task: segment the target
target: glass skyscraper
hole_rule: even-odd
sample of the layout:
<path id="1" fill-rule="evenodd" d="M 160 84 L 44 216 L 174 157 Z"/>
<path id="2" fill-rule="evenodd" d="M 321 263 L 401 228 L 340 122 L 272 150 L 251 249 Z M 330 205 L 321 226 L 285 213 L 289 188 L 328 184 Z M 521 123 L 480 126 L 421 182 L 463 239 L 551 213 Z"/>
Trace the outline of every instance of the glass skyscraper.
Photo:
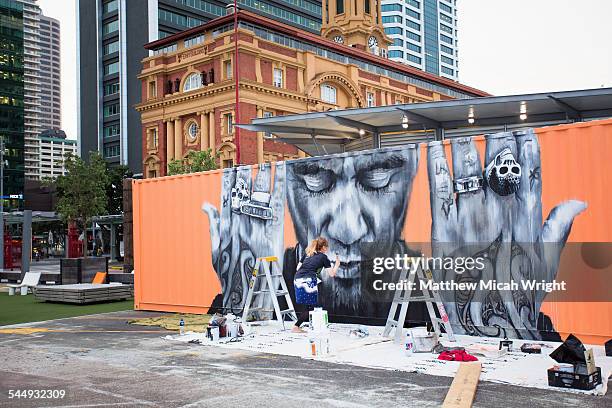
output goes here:
<path id="1" fill-rule="evenodd" d="M 459 75 L 458 56 L 456 0 L 382 0 L 382 15 L 385 32 L 395 42 L 389 48 L 389 58 L 412 66 L 430 73 L 454 80 L 458 80 Z"/>
<path id="2" fill-rule="evenodd" d="M 4 143 L 4 160 L 0 165 L 4 166 L 4 193 L 3 198 L 5 211 L 23 208 L 24 174 L 24 134 L 25 130 L 24 121 L 24 30 L 23 3 L 11 0 L 0 0 L 0 137 Z"/>

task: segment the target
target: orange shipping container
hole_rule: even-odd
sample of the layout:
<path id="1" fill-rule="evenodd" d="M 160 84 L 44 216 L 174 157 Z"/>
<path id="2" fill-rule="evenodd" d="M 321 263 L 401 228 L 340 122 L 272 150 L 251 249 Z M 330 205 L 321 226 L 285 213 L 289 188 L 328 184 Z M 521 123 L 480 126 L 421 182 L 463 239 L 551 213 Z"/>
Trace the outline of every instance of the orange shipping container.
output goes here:
<path id="1" fill-rule="evenodd" d="M 481 335 L 503 335 L 502 328 L 511 336 L 533 339 L 563 337 L 572 331 L 586 342 L 600 343 L 612 337 L 612 310 L 610 301 L 610 262 L 605 253 L 607 246 L 583 245 L 590 242 L 612 243 L 612 224 L 608 205 L 611 195 L 607 178 L 612 174 L 612 119 L 428 144 L 413 145 L 202 173 L 133 181 L 135 280 L 135 304 L 137 309 L 198 313 L 206 313 L 211 306 L 240 313 L 246 296 L 250 274 L 256 257 L 275 255 L 281 259 L 285 277 L 291 288 L 296 266 L 310 240 L 320 235 L 329 239 L 330 259 L 337 253 L 342 264 L 336 277 L 323 274 L 317 300 L 337 319 L 358 320 L 367 323 L 385 322 L 389 302 L 378 300 L 369 287 L 372 257 L 364 244 L 374 242 L 378 258 L 408 253 L 421 243 L 431 243 L 430 255 L 466 256 L 483 255 L 487 263 L 479 274 L 458 274 L 434 268 L 435 280 L 477 281 L 492 278 L 499 281 L 522 278 L 540 282 L 566 281 L 567 290 L 551 294 L 543 290 L 446 291 L 442 294 L 453 326 L 458 332 Z M 411 320 L 425 320 L 422 310 L 411 310 Z"/>

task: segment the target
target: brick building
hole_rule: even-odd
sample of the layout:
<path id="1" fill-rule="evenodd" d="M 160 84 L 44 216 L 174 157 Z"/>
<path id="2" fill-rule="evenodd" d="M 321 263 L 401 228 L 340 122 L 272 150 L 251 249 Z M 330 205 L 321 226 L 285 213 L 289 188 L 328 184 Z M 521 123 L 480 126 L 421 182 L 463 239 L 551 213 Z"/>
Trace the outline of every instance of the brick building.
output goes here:
<path id="1" fill-rule="evenodd" d="M 321 35 L 316 35 L 242 10 L 238 10 L 238 79 L 235 74 L 234 10 L 208 23 L 145 45 L 153 54 L 144 59 L 140 79 L 142 83 L 142 102 L 135 107 L 141 114 L 143 146 L 143 177 L 165 176 L 168 162 L 173 159 L 182 159 L 190 150 L 211 148 L 218 155 L 220 166 L 227 167 L 236 164 L 247 164 L 296 158 L 304 155 L 294 147 L 275 140 L 273 136 L 234 128 L 233 123 L 249 123 L 252 118 L 337 109 L 486 96 L 486 93 L 387 59 L 387 48 L 391 41 L 385 34 L 381 22 L 379 1 L 371 0 L 333 1 L 332 7 L 324 7 Z M 236 117 L 236 84 L 239 89 L 238 119 Z"/>

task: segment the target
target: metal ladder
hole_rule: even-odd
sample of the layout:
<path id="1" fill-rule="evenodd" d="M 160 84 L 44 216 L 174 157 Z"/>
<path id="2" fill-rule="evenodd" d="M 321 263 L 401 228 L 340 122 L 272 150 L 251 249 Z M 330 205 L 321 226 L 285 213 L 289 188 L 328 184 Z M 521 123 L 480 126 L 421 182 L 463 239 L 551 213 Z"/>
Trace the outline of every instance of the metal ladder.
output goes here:
<path id="1" fill-rule="evenodd" d="M 443 303 L 437 290 L 423 289 L 421 296 L 412 296 L 412 288 L 410 285 L 414 282 L 415 287 L 417 278 L 421 281 L 434 279 L 430 270 L 423 271 L 420 262 L 415 272 L 411 271 L 407 283 L 408 288 L 395 291 L 394 297 L 384 329 L 383 336 L 388 337 L 395 328 L 394 341 L 398 344 L 401 340 L 402 331 L 410 302 L 416 302 L 421 301 L 426 302 L 427 309 L 434 329 L 438 336 L 442 337 L 441 327 L 443 327 L 450 341 L 456 341 Z M 399 282 L 405 281 L 409 269 L 401 269 Z M 441 317 L 437 317 L 433 305 L 434 301 Z M 399 317 L 396 321 L 397 309 L 401 303 Z"/>
<path id="2" fill-rule="evenodd" d="M 297 321 L 297 316 L 279 264 L 277 257 L 273 256 L 257 258 L 249 283 L 249 288 L 242 316 L 242 320 L 246 322 L 250 312 L 275 312 L 278 320 L 279 318 L 282 322 L 285 329 L 285 316 L 289 316 L 293 321 Z M 278 299 L 279 296 L 284 296 L 288 308 L 284 310 L 280 310 Z M 272 304 L 274 308 L 270 310 L 266 303 L 267 294 L 270 296 Z M 254 301 L 257 301 L 257 306 L 253 306 Z M 260 295 L 255 299 L 255 295 Z"/>

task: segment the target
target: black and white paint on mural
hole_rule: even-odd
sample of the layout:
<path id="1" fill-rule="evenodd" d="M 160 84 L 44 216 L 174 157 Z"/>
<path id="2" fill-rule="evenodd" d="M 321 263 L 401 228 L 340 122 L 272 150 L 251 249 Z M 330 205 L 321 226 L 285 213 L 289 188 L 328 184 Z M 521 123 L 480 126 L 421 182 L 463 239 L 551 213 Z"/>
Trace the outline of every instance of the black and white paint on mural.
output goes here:
<path id="1" fill-rule="evenodd" d="M 434 270 L 434 278 L 439 281 L 475 282 L 494 279 L 499 282 L 519 281 L 523 279 L 551 282 L 556 276 L 561 252 L 569 234 L 574 218 L 586 208 L 586 203 L 572 200 L 561 203 L 551 211 L 546 222 L 542 223 L 542 185 L 539 144 L 536 134 L 531 130 L 512 133 L 506 132 L 486 136 L 484 172 L 473 138 L 453 139 L 451 143 L 453 169 L 451 174 L 442 142 L 431 142 L 428 147 L 428 170 L 432 219 L 431 241 L 434 256 L 469 257 L 483 257 L 486 261 L 485 270 L 457 275 L 454 271 Z M 460 333 L 490 336 L 502 336 L 506 332 L 508 336 L 529 339 L 539 339 L 538 319 L 546 291 L 484 291 L 465 291 L 445 292 L 443 298 L 453 327 Z"/>
<path id="2" fill-rule="evenodd" d="M 220 213 L 211 203 L 203 203 L 202 208 L 209 218 L 213 266 L 221 283 L 222 291 L 222 305 L 218 305 L 226 311 L 241 314 L 248 291 L 248 283 L 252 273 L 256 258 L 282 254 L 284 249 L 283 232 L 285 197 L 285 163 L 277 163 L 273 172 L 270 164 L 263 164 L 258 167 L 254 182 L 252 180 L 252 167 L 246 166 L 224 170 L 222 178 L 221 205 Z M 272 173 L 274 173 L 274 183 L 272 183 Z"/>
<path id="3" fill-rule="evenodd" d="M 287 163 L 287 202 L 298 241 L 297 249 L 287 251 L 292 263 L 287 262 L 285 274 L 290 280 L 295 270 L 296 260 L 313 238 L 323 235 L 329 242 L 329 255 L 332 260 L 338 254 L 341 264 L 336 277 L 323 276 L 324 281 L 319 289 L 319 302 L 333 314 L 348 316 L 365 316 L 385 317 L 388 312 L 388 305 L 368 301 L 362 294 L 362 280 L 365 273 L 363 269 L 369 261 L 362 249 L 362 243 L 379 243 L 376 256 L 390 256 L 405 252 L 405 245 L 401 237 L 413 182 L 418 167 L 419 149 L 415 144 L 398 149 L 385 149 L 326 157 L 320 157 Z"/>
<path id="4" fill-rule="evenodd" d="M 297 160 L 252 168 L 248 165 L 223 171 L 220 211 L 208 202 L 201 207 L 209 218 L 213 266 L 222 285 L 222 302 L 216 305 L 239 314 L 244 306 L 250 277 L 256 258 L 273 255 L 279 256 L 285 279 L 291 288 L 298 260 L 311 240 L 319 235 L 328 239 L 330 259 L 338 255 L 342 265 L 334 278 L 324 273 L 319 292 L 319 303 L 335 316 L 367 318 L 387 318 L 389 303 L 371 298 L 367 292 L 372 257 L 393 257 L 404 254 L 415 255 L 404 241 L 402 234 L 419 160 L 419 147 L 415 145 Z M 587 208 L 585 203 L 572 200 L 561 203 L 552 210 L 544 223 L 542 215 L 542 185 L 539 144 L 535 132 L 528 130 L 514 133 L 507 132 L 486 136 L 484 166 L 472 138 L 451 139 L 452 171 L 449 167 L 443 142 L 431 142 L 426 150 L 432 222 L 431 227 L 432 256 L 437 257 L 483 257 L 486 266 L 482 271 L 459 274 L 449 270 L 433 270 L 436 281 L 477 282 L 481 280 L 519 281 L 524 279 L 551 282 L 556 277 L 560 256 L 575 217 Z M 442 291 L 450 321 L 458 333 L 539 339 L 540 310 L 546 294 L 543 290 L 520 291 Z M 297 242 L 284 242 L 285 203 L 288 209 Z M 364 244 L 375 243 L 375 252 L 364 250 Z M 412 318 L 425 319 L 426 315 L 417 309 Z"/>

